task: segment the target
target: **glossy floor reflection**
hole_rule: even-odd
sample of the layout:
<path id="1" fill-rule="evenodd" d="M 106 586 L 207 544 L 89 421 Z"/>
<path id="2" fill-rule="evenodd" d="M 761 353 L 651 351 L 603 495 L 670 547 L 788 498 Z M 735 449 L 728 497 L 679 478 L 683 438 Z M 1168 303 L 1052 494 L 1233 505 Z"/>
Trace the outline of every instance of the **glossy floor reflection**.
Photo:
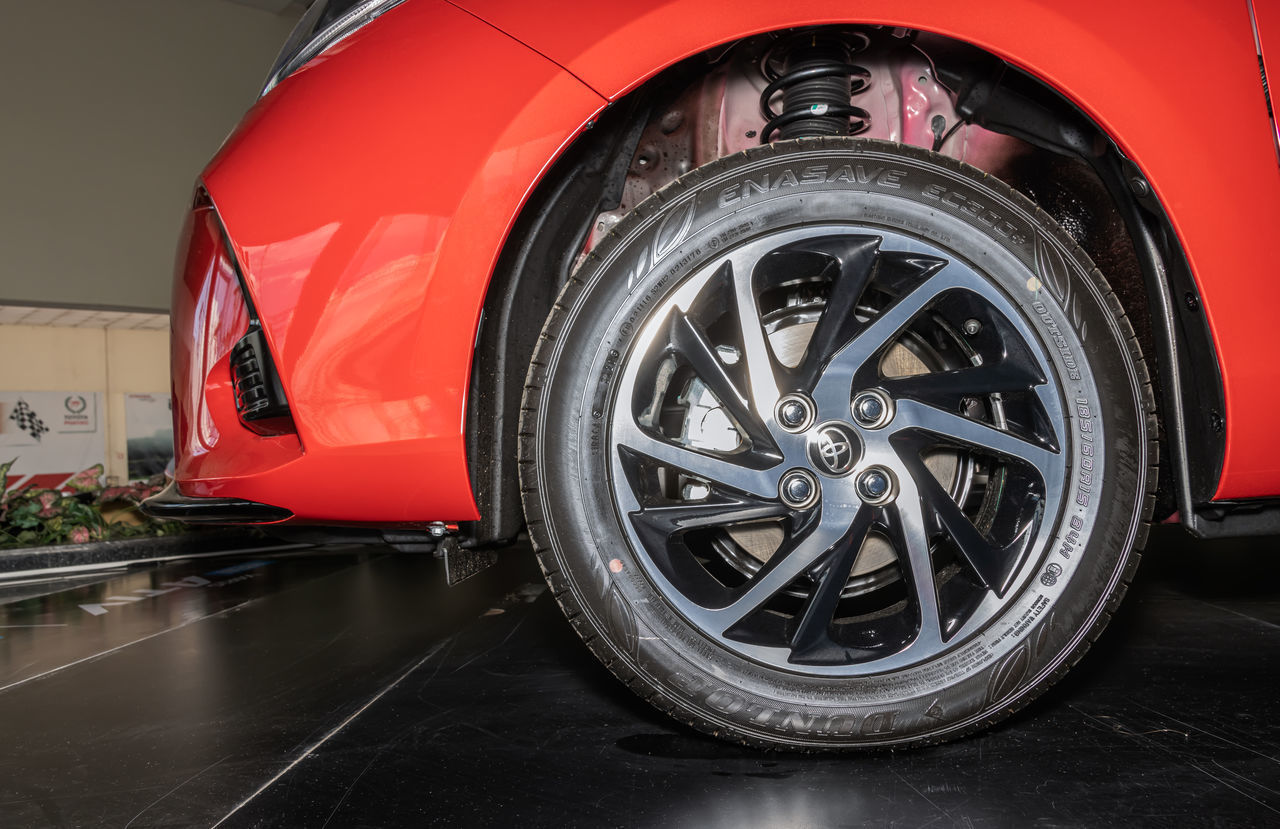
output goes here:
<path id="1" fill-rule="evenodd" d="M 924 751 L 819 757 L 761 753 L 723 745 L 681 729 L 630 696 L 581 647 L 542 586 L 527 550 L 513 550 L 495 568 L 455 589 L 445 588 L 437 561 L 358 547 L 335 553 L 180 563 L 62 582 L 0 588 L 0 713 L 6 750 L 0 758 L 0 826 L 694 826 L 1280 826 L 1280 731 L 1271 712 L 1280 697 L 1280 552 L 1273 541 L 1210 546 L 1190 544 L 1174 531 L 1155 534 L 1136 587 L 1102 642 L 1062 684 L 1012 721 L 983 736 Z"/>

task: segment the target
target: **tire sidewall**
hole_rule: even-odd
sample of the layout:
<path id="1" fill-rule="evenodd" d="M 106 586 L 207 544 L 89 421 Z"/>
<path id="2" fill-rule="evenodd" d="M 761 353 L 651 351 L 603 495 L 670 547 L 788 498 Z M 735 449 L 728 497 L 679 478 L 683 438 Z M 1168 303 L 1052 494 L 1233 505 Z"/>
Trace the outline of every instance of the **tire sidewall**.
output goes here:
<path id="1" fill-rule="evenodd" d="M 1135 366 L 1099 279 L 1085 255 L 1033 205 L 978 172 L 920 150 L 880 142 L 840 139 L 793 142 L 761 148 L 693 172 L 635 209 L 583 265 L 584 287 L 567 311 L 547 363 L 535 433 L 536 483 L 549 544 L 589 627 L 604 638 L 601 646 L 685 719 L 706 730 L 796 745 L 873 745 L 932 739 L 962 732 L 1016 707 L 1072 659 L 1095 629 L 1125 570 L 1141 516 L 1146 445 Z M 623 366 L 645 320 L 686 277 L 741 242 L 802 225 L 805 219 L 904 233 L 950 252 L 990 276 L 1022 312 L 1051 363 L 1068 417 L 1064 427 L 1067 479 L 1054 533 L 1012 590 L 1006 607 L 980 634 L 924 665 L 877 676 L 833 680 L 774 670 L 725 650 L 697 631 L 665 603 L 628 541 L 612 499 L 608 418 Z"/>

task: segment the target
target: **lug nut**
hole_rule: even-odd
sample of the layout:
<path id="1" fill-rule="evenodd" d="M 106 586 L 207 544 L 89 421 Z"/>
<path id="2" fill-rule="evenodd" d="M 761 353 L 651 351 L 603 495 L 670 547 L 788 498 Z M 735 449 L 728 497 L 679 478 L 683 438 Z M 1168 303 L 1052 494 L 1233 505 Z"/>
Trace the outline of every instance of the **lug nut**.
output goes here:
<path id="1" fill-rule="evenodd" d="M 783 397 L 779 402 L 776 411 L 776 417 L 779 424 L 788 431 L 795 432 L 802 432 L 811 425 L 815 417 L 813 404 L 808 398 L 798 394 L 791 394 Z"/>
<path id="2" fill-rule="evenodd" d="M 876 421 L 883 415 L 884 409 L 883 403 L 877 398 L 873 396 L 865 396 L 858 402 L 857 409 L 857 416 L 860 421 Z"/>
<path id="3" fill-rule="evenodd" d="M 981 321 L 971 318 L 964 321 L 962 328 L 965 334 L 969 336 L 974 336 L 981 332 L 982 328 Z"/>
<path id="4" fill-rule="evenodd" d="M 881 472 L 876 471 L 865 474 L 861 480 L 862 491 L 871 499 L 877 499 L 882 497 L 889 490 L 889 482 L 887 477 Z"/>
<path id="5" fill-rule="evenodd" d="M 785 495 L 787 499 L 793 502 L 803 502 L 807 500 L 811 497 L 813 489 L 813 484 L 802 476 L 795 476 L 787 481 Z"/>
<path id="6" fill-rule="evenodd" d="M 792 428 L 800 426 L 804 421 L 806 413 L 803 406 L 796 401 L 788 401 L 780 408 L 780 421 L 786 426 Z"/>
<path id="7" fill-rule="evenodd" d="M 894 410 L 892 400 L 884 393 L 878 390 L 873 390 L 860 393 L 853 400 L 851 404 L 851 410 L 853 418 L 860 426 L 870 429 L 875 429 L 883 427 L 893 418 Z"/>
<path id="8" fill-rule="evenodd" d="M 804 470 L 793 470 L 786 473 L 781 479 L 779 489 L 781 499 L 788 505 L 797 509 L 809 507 L 817 501 L 819 489 L 819 484 L 813 475 Z"/>
<path id="9" fill-rule="evenodd" d="M 886 469 L 878 467 L 873 467 L 863 472 L 859 477 L 857 483 L 858 494 L 865 502 L 871 505 L 879 505 L 887 503 L 895 497 L 893 474 Z"/>

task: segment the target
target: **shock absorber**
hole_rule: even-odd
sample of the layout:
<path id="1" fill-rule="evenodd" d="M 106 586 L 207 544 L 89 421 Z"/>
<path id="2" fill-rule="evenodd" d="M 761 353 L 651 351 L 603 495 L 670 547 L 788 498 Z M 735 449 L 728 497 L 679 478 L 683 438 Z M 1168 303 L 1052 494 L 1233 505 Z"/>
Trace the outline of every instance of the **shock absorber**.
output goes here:
<path id="1" fill-rule="evenodd" d="M 851 57 L 866 48 L 869 42 L 867 36 L 854 32 L 825 32 L 811 31 L 799 33 L 779 43 L 762 61 L 762 70 L 769 81 L 760 98 L 761 111 L 766 123 L 760 134 L 761 143 L 768 143 L 776 133 L 780 139 L 837 135 L 857 135 L 870 127 L 869 114 L 865 109 L 851 105 L 850 98 L 870 86 L 870 71 L 851 62 Z M 772 100 L 781 92 L 782 113 L 773 111 Z M 781 60 L 780 71 L 774 64 Z"/>

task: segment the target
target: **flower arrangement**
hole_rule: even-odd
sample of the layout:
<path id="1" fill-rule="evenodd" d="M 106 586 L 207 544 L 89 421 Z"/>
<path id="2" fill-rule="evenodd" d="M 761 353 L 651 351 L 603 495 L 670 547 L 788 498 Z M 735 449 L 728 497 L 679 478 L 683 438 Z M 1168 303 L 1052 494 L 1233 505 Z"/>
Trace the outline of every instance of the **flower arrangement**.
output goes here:
<path id="1" fill-rule="evenodd" d="M 164 476 L 160 475 L 124 486 L 103 487 L 104 465 L 97 464 L 77 474 L 63 486 L 69 493 L 31 487 L 7 490 L 8 472 L 14 461 L 0 464 L 0 548 L 74 543 L 142 536 L 170 535 L 182 530 L 181 523 L 151 519 L 138 509 L 138 504 L 165 486 Z"/>

